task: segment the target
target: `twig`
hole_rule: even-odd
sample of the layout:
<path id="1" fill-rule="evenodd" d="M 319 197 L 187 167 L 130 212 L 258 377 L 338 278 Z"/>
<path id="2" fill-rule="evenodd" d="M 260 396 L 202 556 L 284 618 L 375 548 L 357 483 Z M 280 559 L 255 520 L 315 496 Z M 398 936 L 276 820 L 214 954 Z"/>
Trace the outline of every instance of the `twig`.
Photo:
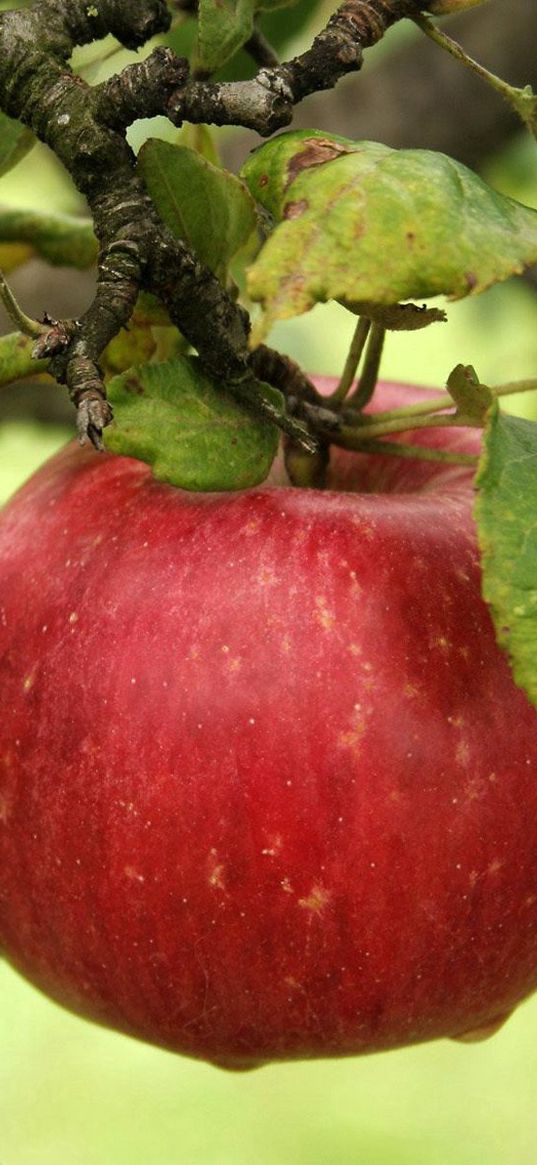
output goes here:
<path id="1" fill-rule="evenodd" d="M 258 27 L 254 26 L 253 32 L 250 38 L 244 45 L 245 50 L 259 67 L 268 68 L 279 66 L 279 59 L 274 49 L 267 39 Z"/>
<path id="2" fill-rule="evenodd" d="M 20 307 L 5 278 L 3 271 L 0 268 L 0 298 L 8 315 L 17 328 L 25 335 L 31 337 L 39 337 L 46 328 L 25 314 Z"/>
<path id="3" fill-rule="evenodd" d="M 537 136 L 537 99 L 529 88 L 521 89 L 511 85 L 486 68 L 471 56 L 452 38 L 442 30 L 437 27 L 426 15 L 422 14 L 414 18 L 414 22 L 425 34 L 430 39 L 477 75 L 488 85 L 502 96 L 534 135 Z"/>

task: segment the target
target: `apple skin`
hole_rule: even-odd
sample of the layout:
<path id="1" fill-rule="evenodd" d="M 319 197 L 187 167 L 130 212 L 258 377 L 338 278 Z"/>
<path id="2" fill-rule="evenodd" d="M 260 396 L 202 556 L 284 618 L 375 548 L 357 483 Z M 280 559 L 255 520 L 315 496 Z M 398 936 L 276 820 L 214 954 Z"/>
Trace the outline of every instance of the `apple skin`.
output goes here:
<path id="1" fill-rule="evenodd" d="M 339 454 L 331 476 L 339 493 L 270 486 L 236 494 L 192 495 L 158 483 L 141 462 L 67 447 L 42 468 L 7 505 L 0 522 L 0 946 L 15 967 L 51 996 L 78 1013 L 166 1048 L 232 1067 L 254 1066 L 258 1061 L 357 1054 L 445 1036 L 485 1035 L 537 986 L 537 716 L 513 681 L 480 595 L 470 476 L 467 468 Z M 421 431 L 409 439 L 476 450 L 476 431 Z M 385 385 L 377 408 L 408 401 L 408 390 Z"/>

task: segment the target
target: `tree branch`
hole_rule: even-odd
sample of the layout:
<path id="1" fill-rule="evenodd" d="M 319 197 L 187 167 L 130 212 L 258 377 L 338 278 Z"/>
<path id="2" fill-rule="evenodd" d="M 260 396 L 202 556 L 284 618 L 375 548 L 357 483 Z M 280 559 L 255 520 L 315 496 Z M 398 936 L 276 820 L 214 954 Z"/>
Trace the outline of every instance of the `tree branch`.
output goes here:
<path id="1" fill-rule="evenodd" d="M 283 65 L 261 69 L 253 81 L 219 84 L 189 79 L 187 62 L 163 47 L 94 90 L 72 72 L 67 62 L 74 48 L 111 33 L 127 48 L 137 48 L 170 25 L 170 13 L 164 0 L 140 0 L 127 6 L 122 0 L 68 0 L 40 0 L 30 8 L 0 14 L 0 107 L 30 127 L 56 153 L 89 203 L 99 247 L 97 290 L 92 304 L 80 320 L 55 325 L 38 342 L 40 355 L 51 355 L 50 370 L 66 386 L 77 409 L 79 434 L 100 449 L 102 430 L 112 418 L 98 361 L 105 347 L 130 318 L 138 293 L 143 288 L 158 295 L 187 340 L 196 348 L 207 371 L 311 451 L 316 443 L 292 417 L 281 417 L 259 388 L 248 348 L 249 317 L 229 296 L 216 278 L 184 243 L 174 238 L 159 217 L 135 169 L 135 158 L 125 138 L 126 127 L 135 119 L 165 112 L 174 121 L 229 123 L 254 127 L 265 137 L 290 121 L 294 105 L 310 92 L 334 86 L 340 77 L 361 67 L 363 50 L 376 43 L 393 23 L 429 7 L 418 0 L 345 0 L 306 52 Z"/>
<path id="2" fill-rule="evenodd" d="M 253 79 L 241 82 L 214 83 L 190 81 L 170 99 L 167 111 L 171 120 L 179 126 L 183 120 L 221 125 L 232 124 L 255 130 L 262 136 L 268 136 L 292 121 L 294 106 L 311 93 L 333 88 L 342 77 L 361 68 L 363 59 L 363 51 L 379 41 L 391 25 L 406 17 L 413 18 L 430 5 L 419 0 L 346 0 L 331 17 L 325 29 L 318 35 L 305 53 L 277 67 L 262 68 Z"/>

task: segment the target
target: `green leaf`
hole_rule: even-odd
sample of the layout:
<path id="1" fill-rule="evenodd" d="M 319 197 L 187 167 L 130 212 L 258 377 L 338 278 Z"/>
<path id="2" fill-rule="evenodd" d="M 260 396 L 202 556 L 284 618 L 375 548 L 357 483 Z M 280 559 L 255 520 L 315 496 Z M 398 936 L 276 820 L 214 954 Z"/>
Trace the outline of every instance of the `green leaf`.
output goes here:
<path id="1" fill-rule="evenodd" d="M 138 167 L 160 216 L 176 237 L 182 239 L 192 247 L 199 259 L 211 268 L 215 274 L 223 278 L 230 260 L 246 243 L 256 228 L 257 219 L 255 205 L 247 187 L 233 174 L 215 166 L 199 153 L 187 147 L 150 139 L 143 146 L 138 157 Z"/>
<path id="2" fill-rule="evenodd" d="M 218 151 L 215 135 L 212 128 L 208 125 L 185 122 L 178 136 L 176 144 L 194 151 L 199 154 L 214 166 L 221 170 L 221 162 Z"/>
<path id="3" fill-rule="evenodd" d="M 297 0 L 199 0 L 198 15 L 198 65 L 204 70 L 212 72 L 224 65 L 251 36 L 256 12 L 261 10 L 266 11 L 293 5 Z"/>
<path id="4" fill-rule="evenodd" d="M 35 339 L 24 335 L 20 331 L 0 337 L 0 385 L 8 384 L 15 380 L 38 374 L 46 370 L 48 365 L 48 359 L 35 360 L 32 355 Z"/>
<path id="5" fill-rule="evenodd" d="M 35 138 L 32 132 L 17 121 L 10 118 L 0 111 L 0 176 L 14 167 L 32 148 L 35 143 Z"/>
<path id="6" fill-rule="evenodd" d="M 53 265 L 71 266 L 85 270 L 96 262 L 98 249 L 91 220 L 72 217 L 67 215 L 43 214 L 39 212 L 0 205 L 0 243 L 24 243 L 30 245 L 34 251 Z"/>
<path id="7" fill-rule="evenodd" d="M 193 491 L 236 490 L 250 487 L 263 481 L 268 473 L 277 449 L 278 431 L 275 425 L 253 416 L 252 412 L 211 382 L 203 373 L 197 359 L 177 357 L 164 364 L 146 364 L 132 368 L 111 380 L 106 388 L 114 410 L 115 422 L 104 434 L 105 445 L 111 451 L 140 459 L 151 465 L 156 478 L 176 486 Z M 266 391 L 272 402 L 282 407 L 282 395 L 267 386 Z"/>
<path id="8" fill-rule="evenodd" d="M 498 641 L 508 652 L 511 659 L 515 681 L 524 688 L 533 704 L 537 707 L 537 423 L 501 413 L 496 404 L 490 411 L 485 434 L 485 445 L 476 481 L 479 492 L 476 507 L 479 540 L 482 552 L 484 598 L 490 604 Z"/>
<path id="9" fill-rule="evenodd" d="M 442 154 L 423 150 L 393 150 L 377 143 L 357 142 L 312 130 L 280 135 L 253 153 L 241 172 L 255 198 L 278 223 L 249 272 L 250 297 L 263 304 L 264 315 L 254 337 L 259 342 L 274 320 L 300 315 L 317 303 L 331 299 L 352 303 L 394 304 L 402 300 L 445 294 L 454 299 L 483 291 L 493 283 L 506 279 L 537 260 L 537 212 L 495 192 L 466 167 Z"/>
<path id="10" fill-rule="evenodd" d="M 260 27 L 270 42 L 286 60 L 286 45 L 300 34 L 313 19 L 323 0 L 294 0 L 294 2 L 287 2 L 285 6 L 287 10 L 282 14 L 283 4 L 279 2 L 269 5 L 262 5 Z"/>
<path id="11" fill-rule="evenodd" d="M 259 26 L 263 33 L 282 59 L 286 59 L 289 54 L 287 48 L 290 41 L 294 40 L 312 19 L 322 0 L 295 0 L 286 10 L 273 6 L 267 11 L 263 8 L 259 13 Z M 163 39 L 178 55 L 199 61 L 199 53 L 195 52 L 197 38 L 198 24 L 197 19 L 191 18 L 174 24 Z M 218 69 L 219 80 L 236 81 L 251 78 L 255 68 L 251 57 L 242 49 L 226 62 L 224 66 Z"/>
<path id="12" fill-rule="evenodd" d="M 249 38 L 252 32 L 255 9 L 255 0 L 199 0 L 198 19 L 198 64 L 201 69 L 213 72 L 224 64 Z"/>

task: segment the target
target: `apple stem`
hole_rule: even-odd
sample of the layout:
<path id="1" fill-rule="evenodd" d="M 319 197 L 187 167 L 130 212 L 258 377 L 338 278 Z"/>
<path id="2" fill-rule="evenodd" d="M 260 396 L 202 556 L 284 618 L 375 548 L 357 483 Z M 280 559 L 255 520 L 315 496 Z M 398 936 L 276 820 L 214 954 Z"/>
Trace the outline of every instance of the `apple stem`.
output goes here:
<path id="1" fill-rule="evenodd" d="M 373 395 L 377 381 L 386 333 L 386 328 L 380 323 L 372 322 L 362 372 L 358 386 L 355 391 L 349 396 L 348 400 L 356 410 L 361 410 L 368 404 Z"/>
<path id="2" fill-rule="evenodd" d="M 433 414 L 445 409 L 454 407 L 454 401 L 448 392 L 444 392 L 433 398 L 410 405 L 390 410 L 368 414 L 359 413 L 359 423 L 365 425 L 382 423 L 386 421 L 397 420 L 407 417 L 411 419 L 418 416 Z M 349 418 L 352 412 L 354 422 L 358 415 L 355 410 L 348 408 Z M 345 415 L 348 410 L 343 410 Z"/>
<path id="3" fill-rule="evenodd" d="M 478 459 L 477 455 L 400 442 L 395 443 L 380 440 L 361 438 L 355 433 L 354 440 L 337 441 L 343 447 L 356 452 L 372 453 L 405 458 L 477 467 Z"/>
<path id="4" fill-rule="evenodd" d="M 427 400 L 390 410 L 368 414 L 358 414 L 354 408 L 345 409 L 342 415 L 356 425 L 367 427 L 369 432 L 372 426 L 386 425 L 392 422 L 402 422 L 406 419 L 413 421 L 412 428 L 422 427 L 422 422 L 414 423 L 414 419 L 425 416 L 436 417 L 447 409 L 454 409 L 455 403 L 449 392 L 443 392 Z M 537 392 L 537 379 L 527 379 L 508 383 L 490 388 L 495 398 L 519 394 L 526 392 Z M 461 420 L 454 421 L 454 413 L 442 420 L 444 424 L 460 424 Z M 465 418 L 462 423 L 475 426 L 479 423 L 474 419 Z M 387 430 L 384 431 L 403 431 L 409 425 L 402 425 L 401 429 Z M 431 423 L 435 425 L 443 419 L 439 417 Z"/>
<path id="5" fill-rule="evenodd" d="M 457 427 L 482 427 L 480 423 L 473 418 L 456 413 L 447 415 L 416 416 L 409 425 L 408 417 L 378 422 L 375 416 L 368 418 L 366 424 L 342 425 L 338 437 L 354 440 L 359 435 L 359 439 L 369 439 L 407 431 L 410 428 L 414 430 L 422 428 Z M 367 438 L 363 437 L 367 431 Z"/>
<path id="6" fill-rule="evenodd" d="M 370 319 L 365 316 L 359 316 L 340 380 L 336 389 L 329 399 L 333 402 L 340 402 L 344 401 L 352 387 L 355 379 L 357 369 L 372 325 Z"/>
<path id="7" fill-rule="evenodd" d="M 505 384 L 497 386 L 492 389 L 493 393 L 497 396 L 503 396 L 514 395 L 526 392 L 537 392 L 537 379 L 529 379 L 512 382 L 506 382 Z"/>

